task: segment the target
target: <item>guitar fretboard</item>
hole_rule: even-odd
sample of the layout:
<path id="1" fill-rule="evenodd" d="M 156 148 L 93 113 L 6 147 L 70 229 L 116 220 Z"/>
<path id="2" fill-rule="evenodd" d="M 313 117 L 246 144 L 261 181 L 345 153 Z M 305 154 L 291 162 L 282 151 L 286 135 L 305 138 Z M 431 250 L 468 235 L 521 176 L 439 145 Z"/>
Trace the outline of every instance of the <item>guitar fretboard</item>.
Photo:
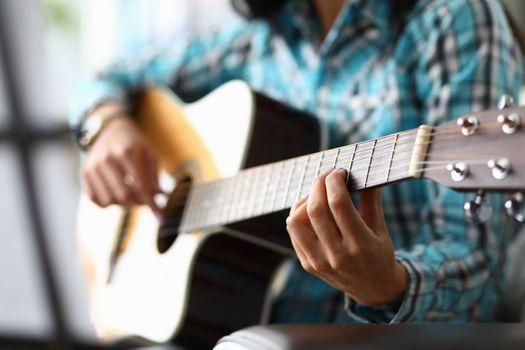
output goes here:
<path id="1" fill-rule="evenodd" d="M 401 180 L 410 177 L 408 172 L 416 135 L 415 130 L 409 131 L 329 150 L 243 170 L 234 176 L 213 181 L 193 184 L 188 196 L 180 225 L 179 232 L 189 232 L 209 227 L 224 225 L 267 214 L 289 208 L 298 200 L 307 195 L 315 178 L 324 171 L 333 168 L 345 168 L 349 175 L 347 182 L 351 191 L 356 191 Z"/>

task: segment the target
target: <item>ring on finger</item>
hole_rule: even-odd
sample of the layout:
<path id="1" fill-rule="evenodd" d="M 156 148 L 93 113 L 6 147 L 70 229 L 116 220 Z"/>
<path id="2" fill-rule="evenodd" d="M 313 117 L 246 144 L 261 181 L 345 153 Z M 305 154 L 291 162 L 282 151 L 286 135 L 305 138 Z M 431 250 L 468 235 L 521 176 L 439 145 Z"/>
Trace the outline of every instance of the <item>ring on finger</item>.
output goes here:
<path id="1" fill-rule="evenodd" d="M 134 176 L 130 174 L 126 174 L 123 178 L 123 180 L 124 184 L 130 187 L 134 185 L 135 184 L 135 180 Z"/>

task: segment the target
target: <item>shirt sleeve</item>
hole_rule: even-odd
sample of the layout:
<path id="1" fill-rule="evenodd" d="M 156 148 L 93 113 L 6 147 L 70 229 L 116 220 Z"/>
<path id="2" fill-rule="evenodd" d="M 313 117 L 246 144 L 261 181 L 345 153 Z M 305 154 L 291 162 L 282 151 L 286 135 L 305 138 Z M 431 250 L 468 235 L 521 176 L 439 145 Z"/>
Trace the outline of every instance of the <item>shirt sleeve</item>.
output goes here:
<path id="1" fill-rule="evenodd" d="M 184 99 L 195 99 L 207 93 L 220 84 L 229 80 L 241 77 L 245 68 L 244 64 L 250 52 L 253 28 L 261 23 L 241 22 L 226 29 L 211 34 L 205 37 L 196 37 L 173 40 L 169 45 L 145 50 L 139 55 L 119 60 L 99 73 L 96 77 L 79 81 L 72 99 L 70 118 L 70 124 L 75 125 L 85 113 L 95 106 L 108 101 L 117 101 L 128 104 L 133 93 L 142 87 L 154 85 L 168 86 Z"/>
<path id="2" fill-rule="evenodd" d="M 385 306 L 374 308 L 365 307 L 347 297 L 346 308 L 351 317 L 363 322 L 397 323 L 411 321 L 420 322 L 425 321 L 456 322 L 493 320 L 494 308 L 498 298 L 497 289 L 507 231 L 509 227 L 500 196 L 496 195 L 488 196 L 494 210 L 490 223 L 476 225 L 469 223 L 464 216 L 463 203 L 473 196 L 462 194 L 438 185 L 428 184 L 438 191 L 429 206 L 437 223 L 428 237 L 429 242 L 417 244 L 409 249 L 397 249 L 396 258 L 408 272 L 408 287 L 401 305 L 395 310 Z M 436 125 L 465 113 L 495 107 L 500 96 L 508 93 L 518 101 L 522 78 L 522 60 L 520 50 L 507 23 L 504 12 L 498 2 L 488 0 L 466 1 L 435 1 L 405 29 L 411 33 L 418 57 L 414 67 L 415 93 L 422 105 L 422 110 L 427 124 Z"/>

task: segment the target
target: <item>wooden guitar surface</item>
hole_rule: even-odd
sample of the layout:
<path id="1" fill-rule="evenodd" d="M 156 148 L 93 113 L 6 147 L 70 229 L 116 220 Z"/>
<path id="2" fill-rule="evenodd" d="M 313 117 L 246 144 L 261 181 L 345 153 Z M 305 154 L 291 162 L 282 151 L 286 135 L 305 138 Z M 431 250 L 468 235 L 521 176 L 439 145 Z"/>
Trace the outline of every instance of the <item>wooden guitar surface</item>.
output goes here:
<path id="1" fill-rule="evenodd" d="M 130 336 L 138 336 L 157 342 L 174 341 L 196 347 L 209 348 L 222 336 L 236 329 L 262 321 L 268 290 L 276 268 L 284 258 L 283 253 L 270 250 L 244 238 L 239 238 L 232 229 L 225 235 L 221 227 L 174 234 L 169 245 L 159 249 L 159 231 L 164 230 L 149 208 L 140 205 L 127 211 L 116 206 L 103 209 L 93 204 L 83 193 L 78 213 L 77 232 L 80 254 L 86 277 L 92 319 L 99 336 L 109 342 Z M 276 112 L 282 112 L 282 107 L 254 94 L 243 82 L 231 82 L 194 104 L 184 105 L 166 89 L 147 89 L 137 100 L 137 122 L 156 149 L 164 176 L 181 181 L 187 179 L 196 184 L 235 174 L 244 167 L 281 159 L 317 150 L 316 146 L 308 148 L 286 147 L 288 133 L 279 125 L 283 132 L 280 143 L 269 155 L 266 147 L 262 147 L 268 134 L 275 135 L 273 120 L 282 124 Z M 265 226 L 254 222 L 243 228 Z M 252 134 L 255 127 L 259 135 Z"/>

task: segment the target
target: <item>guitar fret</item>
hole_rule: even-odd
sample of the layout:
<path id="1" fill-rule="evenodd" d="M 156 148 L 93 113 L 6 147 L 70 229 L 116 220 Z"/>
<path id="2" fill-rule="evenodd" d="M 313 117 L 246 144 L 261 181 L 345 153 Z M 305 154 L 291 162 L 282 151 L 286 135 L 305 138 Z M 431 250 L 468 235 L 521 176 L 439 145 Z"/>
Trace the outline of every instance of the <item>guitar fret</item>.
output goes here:
<path id="1" fill-rule="evenodd" d="M 243 177 L 242 186 L 242 192 L 240 202 L 239 218 L 244 219 L 247 215 L 247 211 L 249 208 L 250 191 L 250 187 L 249 185 L 253 180 L 253 169 L 249 169 L 245 172 L 245 176 Z"/>
<path id="2" fill-rule="evenodd" d="M 215 225 L 219 223 L 220 221 L 220 215 L 222 210 L 224 197 L 223 196 L 223 188 L 222 183 L 223 185 L 223 181 L 220 180 L 215 183 L 213 190 L 212 205 L 212 213 L 211 217 L 210 222 L 211 225 Z"/>
<path id="3" fill-rule="evenodd" d="M 353 149 L 352 150 L 351 156 L 348 167 L 347 171 L 347 175 L 346 182 L 348 184 L 351 174 L 351 172 L 353 165 L 355 157 L 357 146 L 357 144 L 352 145 Z"/>
<path id="4" fill-rule="evenodd" d="M 364 184 L 364 188 L 366 188 L 370 171 L 371 166 L 372 164 L 372 160 L 377 142 L 377 139 L 373 141 L 373 144 L 366 171 L 365 179 Z"/>
<path id="5" fill-rule="evenodd" d="M 180 227 L 184 233 L 212 225 L 221 225 L 288 208 L 307 194 L 313 181 L 326 168 L 345 168 L 348 172 L 347 182 L 351 181 L 351 188 L 357 190 L 406 178 L 413 146 L 411 143 L 413 136 L 405 134 L 393 134 L 393 135 L 312 154 L 241 171 L 238 175 L 209 182 L 195 182 L 188 191 Z"/>
<path id="6" fill-rule="evenodd" d="M 197 205 L 198 209 L 199 209 L 195 218 L 195 222 L 202 225 L 203 217 L 204 214 L 206 210 L 206 204 L 204 200 L 202 199 L 206 197 L 204 195 L 207 189 L 206 188 L 207 183 L 203 183 L 199 184 L 199 188 L 200 186 L 199 196 L 197 199 Z"/>
<path id="7" fill-rule="evenodd" d="M 237 202 L 236 196 L 238 192 L 239 181 L 239 177 L 235 176 L 230 179 L 230 185 L 231 197 L 229 205 L 227 209 L 227 215 L 226 217 L 228 222 L 229 222 L 233 221 L 233 217 L 235 208 L 234 207 Z"/>
<path id="8" fill-rule="evenodd" d="M 221 208 L 220 217 L 220 221 L 225 222 L 228 220 L 228 213 L 231 206 L 233 191 L 231 191 L 231 183 L 233 182 L 233 178 L 226 178 L 224 181 L 224 190 L 225 196 L 222 207 Z"/>
<path id="9" fill-rule="evenodd" d="M 212 198 L 212 211 L 211 224 L 214 225 L 220 224 L 221 219 L 222 215 L 222 210 L 224 206 L 224 198 L 225 200 L 224 191 L 225 187 L 223 178 L 215 183 L 213 191 L 214 194 Z"/>
<path id="10" fill-rule="evenodd" d="M 261 212 L 260 207 L 261 209 L 261 204 L 263 203 L 263 199 L 265 194 L 265 181 L 268 177 L 269 176 L 264 176 L 265 174 L 264 170 L 265 171 L 267 167 L 262 166 L 258 168 L 257 175 L 257 184 L 255 188 L 254 189 L 255 197 L 254 195 L 255 200 L 253 204 L 252 210 L 254 215 L 259 215 Z"/>
<path id="11" fill-rule="evenodd" d="M 259 168 L 253 168 L 250 173 L 250 175 L 246 184 L 247 190 L 245 210 L 243 217 L 253 216 L 254 203 L 257 197 L 258 179 L 258 172 Z"/>
<path id="12" fill-rule="evenodd" d="M 342 148 L 337 148 L 337 150 L 336 154 L 334 158 L 333 168 L 336 168 L 337 164 L 337 163 L 341 149 Z"/>
<path id="13" fill-rule="evenodd" d="M 287 199 L 289 190 L 289 187 L 292 179 L 293 173 L 295 166 L 296 161 L 297 163 L 297 158 L 295 158 L 292 160 L 292 164 L 290 172 L 288 177 L 287 184 L 285 188 L 285 190 L 282 207 L 285 208 L 286 208 Z"/>
<path id="14" fill-rule="evenodd" d="M 270 210 L 275 210 L 277 202 L 276 203 L 278 188 L 279 190 L 278 184 L 280 183 L 283 167 L 284 169 L 284 162 L 281 162 L 276 164 L 280 164 L 277 179 L 277 181 L 275 181 L 275 187 L 273 191 L 272 198 L 270 202 Z"/>
<path id="15" fill-rule="evenodd" d="M 211 184 L 206 187 L 208 188 L 208 192 L 205 197 L 205 206 L 206 204 L 205 216 L 203 220 L 206 225 L 207 226 L 211 225 L 213 221 L 214 213 L 216 209 L 216 202 L 215 204 L 216 196 L 216 183 L 209 183 Z"/>
<path id="16" fill-rule="evenodd" d="M 245 174 L 240 174 L 240 176 L 236 176 L 236 182 L 234 177 L 234 193 L 232 203 L 230 210 L 229 218 L 230 222 L 234 222 L 237 216 L 239 209 L 235 206 L 239 207 L 240 201 L 240 197 L 242 193 L 242 183 L 243 175 Z"/>
<path id="17" fill-rule="evenodd" d="M 206 207 L 205 214 L 204 218 L 203 219 L 204 223 L 208 226 L 213 222 L 214 211 L 216 210 L 215 200 L 216 196 L 216 183 L 213 182 L 208 185 L 207 186 L 207 192 L 205 196 L 204 202 Z"/>
<path id="18" fill-rule="evenodd" d="M 201 201 L 200 201 L 202 189 L 202 184 L 198 183 L 194 185 L 195 192 L 194 190 L 193 202 L 192 204 L 193 208 L 191 217 L 190 228 L 197 226 L 198 222 L 197 217 L 198 219 L 199 214 L 201 211 Z"/>
<path id="19" fill-rule="evenodd" d="M 398 141 L 399 134 L 396 133 L 394 139 L 392 146 L 387 171 L 385 182 L 388 182 L 392 166 L 393 159 L 396 145 Z"/>
<path id="20" fill-rule="evenodd" d="M 192 230 L 194 226 L 195 227 L 197 223 L 196 219 L 200 211 L 200 193 L 202 190 L 202 188 L 200 184 L 197 183 L 192 186 L 191 196 L 190 211 L 189 219 L 189 229 Z"/>
<path id="21" fill-rule="evenodd" d="M 205 194 L 204 201 L 205 209 L 203 215 L 204 213 L 202 220 L 203 225 L 208 226 L 211 224 L 213 216 L 214 210 L 214 201 L 215 195 L 214 193 L 215 189 L 213 185 L 215 183 L 210 183 L 210 184 L 205 187 L 207 187 L 207 191 Z"/>
<path id="22" fill-rule="evenodd" d="M 263 191 L 262 192 L 262 196 L 259 202 L 259 206 L 258 213 L 260 214 L 264 213 L 264 207 L 270 186 L 271 181 L 272 169 L 273 165 L 263 167 L 265 168 L 263 169 L 267 171 L 262 173 L 266 174 L 267 175 L 262 178 L 267 180 L 264 183 Z"/>
<path id="23" fill-rule="evenodd" d="M 296 196 L 295 201 L 298 201 L 300 198 L 301 193 L 301 189 L 303 185 L 307 167 L 310 159 L 310 156 L 307 156 L 306 159 L 304 167 L 301 174 L 300 183 L 299 183 L 297 192 Z"/>
<path id="24" fill-rule="evenodd" d="M 297 197 L 300 199 L 303 198 L 310 192 L 313 181 L 318 175 L 321 172 L 323 160 L 326 158 L 325 152 L 320 153 L 312 154 L 309 159 L 305 168 L 304 175 L 302 178 L 302 183 Z"/>
<path id="25" fill-rule="evenodd" d="M 252 202 L 253 194 L 255 186 L 251 186 L 255 183 L 256 168 L 252 168 L 254 169 L 249 169 L 246 173 L 246 177 L 244 183 L 245 186 L 243 199 L 242 202 L 245 205 L 241 205 L 242 209 L 242 213 L 241 218 L 245 219 L 244 218 L 250 215 L 251 206 Z"/>
<path id="26" fill-rule="evenodd" d="M 249 199 L 247 215 L 252 216 L 256 215 L 256 208 L 257 200 L 260 196 L 260 184 L 262 167 L 258 167 L 254 169 L 253 177 L 254 177 L 253 181 L 250 182 L 251 192 Z"/>
<path id="27" fill-rule="evenodd" d="M 257 204 L 258 204 L 256 214 L 260 215 L 264 213 L 264 208 L 268 194 L 270 186 L 272 176 L 273 172 L 272 171 L 273 165 L 271 164 L 267 166 L 264 166 L 261 170 L 262 181 L 260 189 L 261 194 Z"/>
<path id="28" fill-rule="evenodd" d="M 323 152 L 321 152 L 320 160 L 319 160 L 316 171 L 315 172 L 315 176 L 316 178 L 319 174 L 321 167 L 321 165 L 323 161 L 325 153 Z"/>

